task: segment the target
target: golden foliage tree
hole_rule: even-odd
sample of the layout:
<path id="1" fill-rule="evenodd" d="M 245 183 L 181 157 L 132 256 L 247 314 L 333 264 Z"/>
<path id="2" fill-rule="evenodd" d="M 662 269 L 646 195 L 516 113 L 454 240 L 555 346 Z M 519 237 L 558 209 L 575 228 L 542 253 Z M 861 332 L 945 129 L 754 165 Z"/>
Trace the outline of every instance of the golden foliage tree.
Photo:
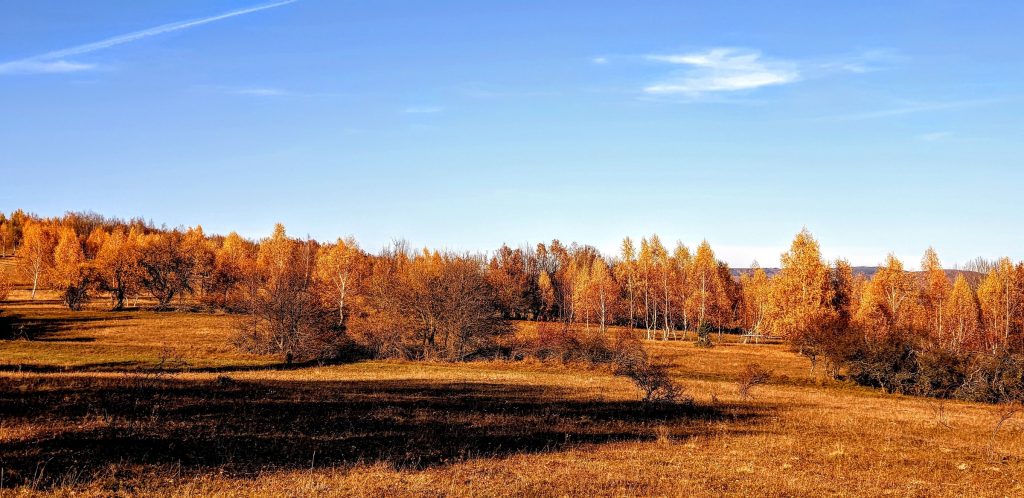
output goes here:
<path id="1" fill-rule="evenodd" d="M 543 270 L 538 277 L 538 292 L 540 296 L 541 308 L 541 316 L 547 319 L 552 318 L 556 305 L 556 292 L 549 272 Z"/>
<path id="2" fill-rule="evenodd" d="M 285 361 L 331 358 L 337 356 L 342 335 L 333 325 L 331 318 L 333 313 L 323 305 L 314 288 L 315 261 L 317 248 L 312 241 L 301 241 L 288 237 L 283 224 L 277 224 L 272 235 L 260 242 L 256 260 L 254 285 L 249 289 L 247 309 L 248 313 L 240 323 L 240 343 L 251 351 L 281 355 Z"/>
<path id="3" fill-rule="evenodd" d="M 977 297 L 967 281 L 963 274 L 958 274 L 956 278 L 944 309 L 944 321 L 947 325 L 943 330 L 943 334 L 940 338 L 940 344 L 955 352 L 965 349 L 973 349 L 983 345 L 984 341 L 981 335 L 980 318 L 980 310 Z"/>
<path id="4" fill-rule="evenodd" d="M 896 333 L 913 333 L 921 330 L 924 316 L 924 311 L 919 299 L 919 292 L 912 275 L 905 271 L 902 262 L 890 253 L 885 262 L 866 285 L 856 318 L 869 335 L 890 335 Z"/>
<path id="5" fill-rule="evenodd" d="M 947 336 L 944 329 L 946 316 L 945 307 L 952 289 L 952 285 L 943 268 L 937 254 L 933 248 L 929 247 L 922 258 L 921 269 L 923 273 L 921 300 L 924 310 L 925 318 L 931 337 L 937 339 Z"/>
<path id="6" fill-rule="evenodd" d="M 336 309 L 338 317 L 338 325 L 344 327 L 346 315 L 346 301 L 354 292 L 357 288 L 357 282 L 364 268 L 362 252 L 354 238 L 349 237 L 345 239 L 339 239 L 333 244 L 322 248 L 317 258 L 316 265 L 316 278 L 324 292 L 326 298 Z"/>
<path id="7" fill-rule="evenodd" d="M 692 255 L 690 249 L 681 242 L 678 242 L 673 252 L 673 261 L 675 281 L 673 286 L 675 290 L 675 299 L 679 322 L 684 331 L 690 329 L 689 316 L 689 308 L 687 304 L 689 297 L 692 293 L 692 284 L 691 280 L 692 266 Z"/>
<path id="8" fill-rule="evenodd" d="M 723 307 L 727 305 L 727 298 L 718 263 L 710 245 L 705 239 L 698 247 L 693 260 L 689 279 L 692 283 L 693 289 L 687 304 L 690 308 L 690 314 L 696 318 L 696 323 L 698 327 L 705 324 L 712 325 L 722 325 L 717 319 Z"/>
<path id="9" fill-rule="evenodd" d="M 101 290 L 109 292 L 114 309 L 119 310 L 124 308 L 126 298 L 138 292 L 142 281 L 142 269 L 139 264 L 140 253 L 138 244 L 139 234 L 136 229 L 127 234 L 122 227 L 117 227 L 108 235 L 101 237 L 89 236 L 95 243 L 99 244 L 96 254 L 95 263 L 97 282 Z"/>
<path id="10" fill-rule="evenodd" d="M 350 329 L 381 354 L 415 358 L 432 358 L 454 360 L 464 360 L 492 346 L 496 337 L 511 331 L 510 322 L 502 319 L 495 305 L 494 293 L 483 270 L 483 262 L 478 258 L 424 250 L 421 254 L 409 256 L 402 247 L 378 257 L 370 279 L 367 318 L 354 321 Z"/>
<path id="11" fill-rule="evenodd" d="M 830 269 L 822 259 L 819 244 L 805 227 L 794 239 L 789 250 L 781 255 L 781 270 L 772 280 L 771 302 L 768 317 L 772 333 L 794 341 L 798 341 L 826 326 L 835 319 L 836 314 L 833 307 L 834 291 L 831 284 Z"/>
<path id="12" fill-rule="evenodd" d="M 220 246 L 215 249 L 213 268 L 211 275 L 207 280 L 207 288 L 203 296 L 204 301 L 210 306 L 232 311 L 240 311 L 245 309 L 245 295 L 248 290 L 247 286 L 255 285 L 255 270 L 256 248 L 253 243 L 243 238 L 235 232 L 230 232 L 221 242 Z"/>
<path id="13" fill-rule="evenodd" d="M 741 300 L 741 315 L 742 327 L 751 334 L 758 336 L 762 335 L 764 322 L 768 313 L 771 297 L 771 284 L 765 271 L 755 262 L 752 266 L 753 271 L 740 276 Z"/>
<path id="14" fill-rule="evenodd" d="M 53 252 L 55 241 L 50 229 L 40 222 L 30 221 L 24 225 L 21 243 L 15 254 L 19 261 L 20 268 L 32 282 L 31 299 L 35 299 L 36 292 L 44 275 L 53 265 Z"/>
<path id="15" fill-rule="evenodd" d="M 54 288 L 60 291 L 64 303 L 72 310 L 80 310 L 87 297 L 87 289 L 89 281 L 85 257 L 80 241 L 74 229 L 65 226 L 59 229 L 59 238 L 54 250 L 53 265 L 46 277 L 47 282 Z"/>
<path id="16" fill-rule="evenodd" d="M 1015 326 L 1019 321 L 1019 315 L 1021 311 L 1021 282 L 1019 281 L 1017 269 L 1008 258 L 1002 258 L 993 266 L 979 286 L 977 292 L 987 339 L 987 345 L 992 349 L 1009 346 L 1021 333 Z"/>
<path id="17" fill-rule="evenodd" d="M 631 330 L 636 324 L 636 253 L 632 239 L 626 236 L 621 245 L 620 252 L 621 261 L 614 268 L 619 280 L 622 284 L 625 297 L 626 314 L 628 318 L 627 325 Z"/>

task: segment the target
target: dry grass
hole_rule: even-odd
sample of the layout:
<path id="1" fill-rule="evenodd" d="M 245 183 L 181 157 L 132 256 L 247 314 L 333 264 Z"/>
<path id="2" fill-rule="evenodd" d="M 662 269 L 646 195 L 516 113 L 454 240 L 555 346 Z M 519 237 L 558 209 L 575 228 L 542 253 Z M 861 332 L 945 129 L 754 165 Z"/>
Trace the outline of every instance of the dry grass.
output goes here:
<path id="1" fill-rule="evenodd" d="M 687 341 L 648 344 L 657 361 L 667 365 L 696 401 L 694 408 L 643 405 L 629 381 L 603 372 L 536 363 L 485 362 L 456 364 L 380 361 L 291 369 L 267 369 L 273 359 L 235 353 L 227 344 L 231 317 L 204 314 L 89 311 L 72 315 L 53 306 L 15 302 L 8 310 L 46 325 L 38 341 L 0 341 L 0 361 L 8 371 L 0 373 L 0 461 L 3 496 L 40 494 L 210 496 L 414 496 L 794 495 L 1024 496 L 1024 415 L 1004 422 L 991 452 L 988 442 L 1001 413 L 997 407 L 961 402 L 938 402 L 921 398 L 892 396 L 811 376 L 808 362 L 781 346 L 719 342 L 714 349 L 697 349 Z M 752 400 L 740 401 L 735 385 L 745 367 L 753 362 L 774 373 Z M 169 347 L 190 364 L 188 371 L 155 372 L 151 369 Z"/>

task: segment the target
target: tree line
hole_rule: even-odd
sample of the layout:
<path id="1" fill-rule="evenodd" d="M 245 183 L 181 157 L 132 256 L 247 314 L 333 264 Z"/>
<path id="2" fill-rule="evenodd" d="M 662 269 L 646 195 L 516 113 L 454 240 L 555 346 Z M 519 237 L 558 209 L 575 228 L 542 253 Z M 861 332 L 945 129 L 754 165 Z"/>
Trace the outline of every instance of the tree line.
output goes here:
<path id="1" fill-rule="evenodd" d="M 680 242 L 669 248 L 656 236 L 624 240 L 617 255 L 605 255 L 592 246 L 553 242 L 515 248 L 503 246 L 488 255 L 413 249 L 400 241 L 373 255 L 363 250 L 352 237 L 327 243 L 290 237 L 280 224 L 271 236 L 254 242 L 235 234 L 206 235 L 201 227 L 162 229 L 138 219 L 125 222 L 89 213 L 71 213 L 49 220 L 18 211 L 0 217 L 0 253 L 17 255 L 17 263 L 35 293 L 41 288 L 56 290 L 70 309 L 80 309 L 90 296 L 105 296 L 115 310 L 143 298 L 157 308 L 198 307 L 240 314 L 244 327 L 238 343 L 250 349 L 292 357 L 330 357 L 354 342 L 378 355 L 424 358 L 467 359 L 493 349 L 511 330 L 509 319 L 537 321 L 604 334 L 613 325 L 637 331 L 644 339 L 673 340 L 695 332 L 702 344 L 711 345 L 710 331 L 781 337 L 830 374 L 895 391 L 985 399 L 1002 398 L 1024 394 L 1024 264 L 1006 258 L 974 264 L 986 273 L 957 272 L 952 279 L 932 248 L 924 252 L 919 273 L 909 271 L 891 254 L 870 279 L 855 273 L 846 260 L 824 261 L 817 241 L 806 229 L 797 234 L 773 276 L 756 266 L 736 276 L 705 240 L 692 249 Z"/>

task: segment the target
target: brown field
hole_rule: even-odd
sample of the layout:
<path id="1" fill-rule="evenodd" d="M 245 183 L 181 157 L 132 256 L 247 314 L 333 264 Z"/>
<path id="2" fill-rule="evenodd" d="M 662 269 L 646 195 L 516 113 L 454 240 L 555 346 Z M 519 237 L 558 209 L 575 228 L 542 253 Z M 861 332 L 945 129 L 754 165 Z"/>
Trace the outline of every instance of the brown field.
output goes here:
<path id="1" fill-rule="evenodd" d="M 812 375 L 807 361 L 778 344 L 741 344 L 728 339 L 708 351 L 682 341 L 648 343 L 657 361 L 668 365 L 694 401 L 693 406 L 644 404 L 629 381 L 599 369 L 528 362 L 477 362 L 460 364 L 372 361 L 326 366 L 279 367 L 274 359 L 238 353 L 230 344 L 233 317 L 220 314 L 139 311 L 107 312 L 98 301 L 81 313 L 64 312 L 54 301 L 29 302 L 21 287 L 4 306 L 6 317 L 17 316 L 34 338 L 0 342 L 0 497 L 43 494 L 86 496 L 130 495 L 205 496 L 421 496 L 768 495 L 1024 496 L 1024 414 L 1007 421 L 993 437 L 999 418 L 999 407 L 884 394 Z M 736 379 L 748 363 L 758 363 L 774 372 L 769 384 L 754 388 L 752 399 L 740 400 Z"/>

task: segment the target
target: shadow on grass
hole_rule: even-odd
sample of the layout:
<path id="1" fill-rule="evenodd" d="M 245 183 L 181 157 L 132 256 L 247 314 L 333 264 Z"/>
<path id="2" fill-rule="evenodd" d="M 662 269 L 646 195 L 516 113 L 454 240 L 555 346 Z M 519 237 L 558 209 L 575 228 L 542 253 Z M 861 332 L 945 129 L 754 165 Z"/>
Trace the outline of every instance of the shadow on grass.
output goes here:
<path id="1" fill-rule="evenodd" d="M 31 379 L 0 379 L 0 416 L 10 428 L 22 423 L 44 428 L 43 433 L 0 445 L 0 462 L 8 483 L 44 486 L 67 482 L 68 475 L 81 484 L 102 477 L 116 467 L 155 466 L 194 472 L 219 471 L 246 476 L 267 469 L 293 469 L 383 462 L 397 468 L 423 468 L 478 458 L 558 450 L 579 444 L 653 440 L 658 426 L 667 427 L 672 438 L 687 438 L 707 426 L 699 421 L 752 419 L 772 410 L 765 407 L 724 406 L 717 408 L 622 401 L 571 400 L 567 390 L 517 385 L 407 381 L 293 381 L 239 382 L 223 376 L 214 381 L 185 381 L 177 379 L 145 378 L 55 377 Z"/>
<path id="2" fill-rule="evenodd" d="M 353 362 L 351 361 L 334 361 L 328 362 L 314 361 L 286 363 L 248 364 L 198 367 L 191 366 L 186 363 L 161 366 L 153 362 L 137 361 L 112 361 L 106 362 L 89 363 L 72 365 L 63 365 L 28 363 L 18 363 L 0 364 L 0 372 L 53 373 L 111 373 L 148 374 L 153 375 L 179 373 L 227 373 L 257 371 L 279 371 L 298 370 L 312 367 L 336 365 Z"/>
<path id="3" fill-rule="evenodd" d="M 0 339 L 21 339 L 52 342 L 92 342 L 96 339 L 86 337 L 65 338 L 54 336 L 62 332 L 87 330 L 92 327 L 101 328 L 107 326 L 96 322 L 106 322 L 132 319 L 127 315 L 97 315 L 84 312 L 79 312 L 75 314 L 64 314 L 56 316 L 36 315 L 29 317 L 16 313 L 0 314 Z"/>

